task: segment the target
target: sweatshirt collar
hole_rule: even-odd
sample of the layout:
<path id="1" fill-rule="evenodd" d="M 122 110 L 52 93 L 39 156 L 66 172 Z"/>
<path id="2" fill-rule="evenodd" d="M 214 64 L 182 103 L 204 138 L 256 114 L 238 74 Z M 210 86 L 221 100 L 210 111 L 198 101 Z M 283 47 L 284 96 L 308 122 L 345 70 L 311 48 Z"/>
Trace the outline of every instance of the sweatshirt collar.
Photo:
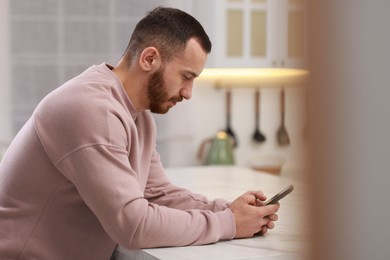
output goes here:
<path id="1" fill-rule="evenodd" d="M 141 112 L 136 109 L 131 100 L 127 94 L 122 83 L 119 79 L 116 74 L 112 72 L 113 66 L 107 63 L 103 63 L 101 64 L 96 66 L 101 70 L 101 71 L 111 78 L 116 82 L 115 86 L 118 91 L 120 95 L 121 100 L 128 109 L 133 119 L 136 120 L 136 119 Z"/>

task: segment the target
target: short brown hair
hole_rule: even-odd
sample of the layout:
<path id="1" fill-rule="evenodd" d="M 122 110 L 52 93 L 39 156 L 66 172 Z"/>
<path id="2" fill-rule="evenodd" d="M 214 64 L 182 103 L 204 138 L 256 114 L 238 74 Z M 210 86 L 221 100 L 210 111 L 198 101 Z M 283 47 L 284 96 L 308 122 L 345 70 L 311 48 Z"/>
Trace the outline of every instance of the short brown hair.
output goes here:
<path id="1" fill-rule="evenodd" d="M 192 16 L 178 9 L 162 7 L 157 7 L 146 15 L 143 19 L 139 21 L 134 30 L 124 55 L 129 65 L 133 63 L 135 58 L 146 48 L 150 46 L 156 47 L 159 51 L 163 60 L 168 61 L 174 54 L 183 50 L 190 39 L 194 38 L 198 41 L 202 48 L 206 53 L 210 53 L 212 45 L 209 38 L 201 24 Z"/>

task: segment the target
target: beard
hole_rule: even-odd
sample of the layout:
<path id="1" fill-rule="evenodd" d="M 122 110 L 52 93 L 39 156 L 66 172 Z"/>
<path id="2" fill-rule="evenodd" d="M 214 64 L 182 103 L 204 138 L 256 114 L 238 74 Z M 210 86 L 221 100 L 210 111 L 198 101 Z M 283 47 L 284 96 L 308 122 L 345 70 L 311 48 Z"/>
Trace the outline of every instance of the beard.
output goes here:
<path id="1" fill-rule="evenodd" d="M 149 108 L 151 112 L 159 114 L 164 114 L 168 112 L 171 107 L 167 106 L 164 106 L 164 103 L 171 101 L 178 102 L 182 101 L 183 97 L 178 97 L 170 98 L 164 81 L 164 74 L 166 68 L 162 67 L 150 76 L 148 82 L 147 87 L 149 102 Z"/>

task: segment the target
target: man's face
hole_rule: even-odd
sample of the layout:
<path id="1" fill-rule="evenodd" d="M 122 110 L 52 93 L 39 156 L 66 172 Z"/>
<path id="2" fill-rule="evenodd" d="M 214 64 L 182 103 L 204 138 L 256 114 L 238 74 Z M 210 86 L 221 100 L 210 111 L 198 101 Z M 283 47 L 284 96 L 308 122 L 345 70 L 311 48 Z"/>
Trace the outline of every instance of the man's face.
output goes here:
<path id="1" fill-rule="evenodd" d="M 162 65 L 159 70 L 150 75 L 147 86 L 148 96 L 150 104 L 149 105 L 150 112 L 162 114 L 167 113 L 171 107 L 175 106 L 177 102 L 180 102 L 184 99 L 190 99 L 192 95 L 192 89 L 194 80 L 202 71 L 206 61 L 207 55 L 196 40 L 191 39 L 188 43 L 184 51 L 178 55 L 175 56 L 165 64 Z"/>

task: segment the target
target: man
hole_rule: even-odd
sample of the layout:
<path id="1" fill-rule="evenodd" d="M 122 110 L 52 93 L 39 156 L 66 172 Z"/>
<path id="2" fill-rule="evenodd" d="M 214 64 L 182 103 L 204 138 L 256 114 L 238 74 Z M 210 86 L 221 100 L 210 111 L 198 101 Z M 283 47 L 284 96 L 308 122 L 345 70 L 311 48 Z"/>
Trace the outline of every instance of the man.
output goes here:
<path id="1" fill-rule="evenodd" d="M 273 227 L 279 205 L 261 206 L 266 197 L 260 192 L 248 192 L 231 203 L 221 200 L 209 201 L 204 197 L 173 185 L 168 181 L 155 148 L 156 129 L 150 112 L 165 113 L 178 102 L 191 98 L 194 79 L 201 73 L 211 48 L 211 43 L 199 22 L 189 15 L 176 9 L 166 8 L 156 8 L 140 21 L 134 30 L 127 49 L 116 67 L 104 64 L 91 67 L 45 97 L 35 110 L 31 118 L 16 136 L 0 166 L 0 259 L 109 259 L 118 243 L 125 248 L 140 248 L 205 244 L 234 238 L 251 237 L 257 233 L 265 233 Z"/>

